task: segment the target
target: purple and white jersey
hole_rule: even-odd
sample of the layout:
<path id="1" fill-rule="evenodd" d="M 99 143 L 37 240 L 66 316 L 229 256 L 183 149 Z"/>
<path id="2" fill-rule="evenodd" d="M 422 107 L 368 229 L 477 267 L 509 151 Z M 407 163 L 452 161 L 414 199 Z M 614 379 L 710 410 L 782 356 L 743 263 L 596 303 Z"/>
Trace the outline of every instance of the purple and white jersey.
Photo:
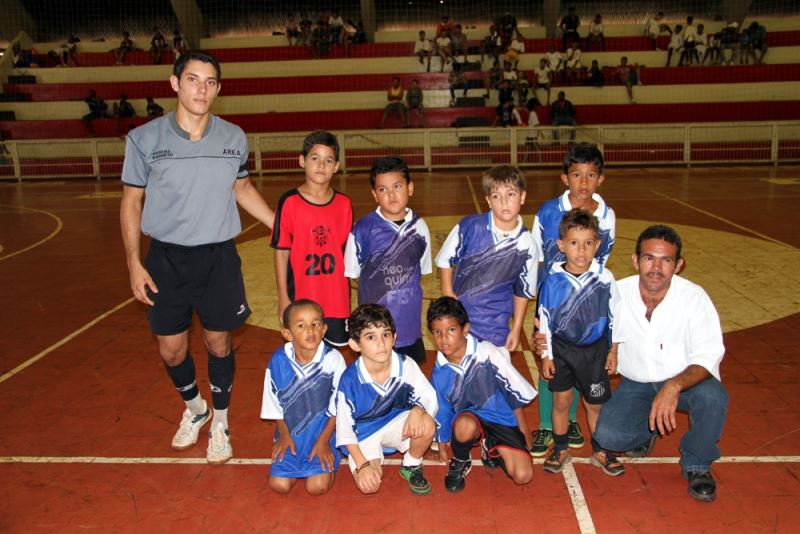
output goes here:
<path id="1" fill-rule="evenodd" d="M 541 288 L 554 263 L 563 263 L 566 259 L 565 255 L 559 250 L 556 242 L 559 238 L 559 226 L 565 213 L 573 208 L 568 198 L 569 189 L 559 197 L 549 200 L 542 205 L 535 216 L 532 234 L 537 247 L 540 259 L 543 263 L 539 272 L 538 282 Z M 601 243 L 594 257 L 601 265 L 605 265 L 611 253 L 615 240 L 615 213 L 596 192 L 592 197 L 599 205 L 593 214 L 599 221 L 600 231 L 598 237 Z"/>
<path id="2" fill-rule="evenodd" d="M 424 220 L 407 208 L 403 222 L 399 225 L 384 218 L 378 209 L 360 219 L 350 232 L 345 251 L 345 276 L 359 279 L 358 298 L 359 304 L 376 303 L 384 305 L 390 312 L 395 321 L 397 332 L 396 345 L 401 347 L 411 345 L 422 336 L 421 327 L 422 291 L 421 275 L 432 273 L 430 232 Z"/>
<path id="3" fill-rule="evenodd" d="M 535 296 L 537 273 L 539 258 L 533 238 L 520 217 L 516 228 L 509 232 L 503 232 L 495 227 L 491 212 L 464 217 L 451 231 L 436 259 L 436 265 L 441 268 L 455 268 L 453 290 L 468 312 L 472 334 L 497 346 L 504 346 L 510 330 L 509 320 L 513 314 L 514 296 L 530 299 Z"/>

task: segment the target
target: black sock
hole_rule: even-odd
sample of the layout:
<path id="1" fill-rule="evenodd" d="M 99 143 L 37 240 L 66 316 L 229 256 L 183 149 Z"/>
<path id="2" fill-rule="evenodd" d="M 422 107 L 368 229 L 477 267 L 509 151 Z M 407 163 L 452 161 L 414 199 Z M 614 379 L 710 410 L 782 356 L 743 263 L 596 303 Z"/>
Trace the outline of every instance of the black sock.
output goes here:
<path id="1" fill-rule="evenodd" d="M 472 442 L 462 442 L 458 441 L 453 437 L 451 440 L 451 448 L 452 448 L 454 457 L 460 460 L 464 461 L 470 459 L 470 453 L 472 446 Z"/>
<path id="2" fill-rule="evenodd" d="M 235 369 L 235 354 L 232 350 L 229 355 L 225 357 L 217 357 L 210 353 L 208 355 L 208 372 L 212 395 L 212 402 L 215 410 L 222 410 L 227 409 L 229 405 L 232 386 Z"/>
<path id="3" fill-rule="evenodd" d="M 199 393 L 196 381 L 196 375 L 194 362 L 192 357 L 188 352 L 182 362 L 176 366 L 172 367 L 165 364 L 166 370 L 180 395 L 184 401 L 189 401 L 197 397 Z"/>
<path id="4" fill-rule="evenodd" d="M 553 437 L 556 450 L 566 450 L 568 447 L 568 434 L 556 434 L 554 433 Z"/>

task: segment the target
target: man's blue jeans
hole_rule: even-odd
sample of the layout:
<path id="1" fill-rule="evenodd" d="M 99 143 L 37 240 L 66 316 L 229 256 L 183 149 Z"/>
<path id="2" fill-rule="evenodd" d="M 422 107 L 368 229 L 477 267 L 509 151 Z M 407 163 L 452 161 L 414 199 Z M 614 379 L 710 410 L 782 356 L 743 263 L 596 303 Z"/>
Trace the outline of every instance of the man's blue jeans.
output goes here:
<path id="1" fill-rule="evenodd" d="M 689 412 L 690 428 L 683 436 L 680 443 L 680 463 L 683 472 L 708 470 L 711 463 L 721 457 L 717 443 L 721 436 L 727 412 L 728 394 L 720 382 L 714 377 L 710 377 L 691 388 L 680 393 L 678 411 Z M 646 444 L 653 435 L 649 428 L 649 416 L 653 399 L 665 382 L 641 383 L 623 377 L 619 385 L 612 393 L 612 397 L 601 409 L 594 438 L 605 449 L 612 451 L 627 451 Z"/>

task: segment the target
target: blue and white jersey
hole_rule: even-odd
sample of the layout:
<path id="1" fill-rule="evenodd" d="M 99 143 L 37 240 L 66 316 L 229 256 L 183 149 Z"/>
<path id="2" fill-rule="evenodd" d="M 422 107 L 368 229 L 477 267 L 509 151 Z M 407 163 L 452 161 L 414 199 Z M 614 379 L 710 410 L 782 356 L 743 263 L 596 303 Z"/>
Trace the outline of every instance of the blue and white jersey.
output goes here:
<path id="1" fill-rule="evenodd" d="M 358 221 L 350 233 L 345 250 L 345 276 L 359 279 L 358 296 L 359 304 L 376 303 L 384 305 L 391 313 L 396 325 L 397 335 L 396 345 L 401 347 L 411 345 L 422 336 L 421 325 L 422 297 L 421 276 L 432 272 L 430 233 L 425 221 L 408 209 L 401 225 L 385 219 L 378 208 Z"/>
<path id="2" fill-rule="evenodd" d="M 535 216 L 532 234 L 537 247 L 540 259 L 543 263 L 539 272 L 539 285 L 543 284 L 554 263 L 563 263 L 566 259 L 565 255 L 558 249 L 557 242 L 559 235 L 559 226 L 564 214 L 572 208 L 569 198 L 569 189 L 559 197 L 549 200 L 542 205 Z M 598 239 L 602 242 L 595 255 L 599 263 L 605 265 L 611 253 L 615 240 L 615 213 L 596 192 L 592 197 L 599 205 L 593 214 L 598 219 L 600 228 Z"/>
<path id="3" fill-rule="evenodd" d="M 486 341 L 480 342 L 471 335 L 467 336 L 467 351 L 460 364 L 451 364 L 441 352 L 437 353 L 436 361 L 431 379 L 438 398 L 439 408 L 436 417 L 438 435 L 437 442 L 450 442 L 453 422 L 458 414 L 468 410 L 483 420 L 496 424 L 517 427 L 518 422 L 513 410 L 525 406 L 537 396 L 537 391 L 512 365 L 509 354 L 506 349 L 497 347 Z"/>
<path id="4" fill-rule="evenodd" d="M 318 458 L 308 460 L 309 455 L 330 417 L 336 416 L 335 392 L 340 379 L 346 368 L 345 360 L 339 351 L 322 342 L 310 364 L 303 365 L 296 361 L 293 344 L 287 343 L 273 354 L 265 373 L 261 412 L 261 419 L 285 420 L 296 447 L 296 454 L 287 451 L 282 462 L 274 461 L 271 471 L 271 475 L 292 478 L 304 478 L 323 473 Z M 330 445 L 334 452 L 336 467 L 341 458 L 335 448 L 335 433 L 331 437 Z M 280 436 L 276 427 L 275 440 Z"/>
<path id="5" fill-rule="evenodd" d="M 416 406 L 421 406 L 430 416 L 435 417 L 438 407 L 436 394 L 430 383 L 412 359 L 392 351 L 389 379 L 383 384 L 376 383 L 366 369 L 363 357 L 358 358 L 343 374 L 339 383 L 337 397 L 336 446 L 341 447 L 358 443 L 382 428 L 400 414 Z"/>
<path id="6" fill-rule="evenodd" d="M 468 312 L 471 332 L 479 338 L 500 346 L 504 345 L 509 333 L 509 320 L 513 314 L 514 302 L 513 296 L 529 299 L 535 296 L 539 256 L 531 235 L 520 218 L 516 228 L 508 233 L 496 228 L 491 212 L 465 217 L 452 229 L 436 259 L 436 265 L 441 268 L 456 268 L 453 280 L 453 290 Z"/>
<path id="7" fill-rule="evenodd" d="M 547 351 L 542 357 L 552 358 L 552 335 L 578 346 L 587 346 L 601 339 L 609 328 L 613 332 L 613 319 L 618 315 L 620 299 L 613 275 L 606 267 L 593 260 L 588 271 L 576 276 L 565 271 L 561 263 L 554 263 L 542 287 L 539 297 L 538 315 L 540 332 L 547 336 Z"/>

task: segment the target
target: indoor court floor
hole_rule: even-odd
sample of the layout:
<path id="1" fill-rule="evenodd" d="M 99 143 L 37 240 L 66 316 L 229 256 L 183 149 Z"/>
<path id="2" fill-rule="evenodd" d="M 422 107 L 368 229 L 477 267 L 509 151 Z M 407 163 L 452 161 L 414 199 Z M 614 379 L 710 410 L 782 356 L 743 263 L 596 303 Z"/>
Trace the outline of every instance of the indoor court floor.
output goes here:
<path id="1" fill-rule="evenodd" d="M 682 235 L 687 268 L 682 275 L 702 285 L 714 300 L 724 325 L 726 352 L 721 375 L 730 395 L 729 414 L 721 442 L 723 458 L 712 466 L 718 483 L 717 500 L 709 504 L 690 499 L 678 466 L 678 442 L 689 418 L 680 416 L 678 433 L 659 439 L 650 458 L 626 461 L 626 475 L 612 479 L 588 463 L 590 445 L 572 451 L 574 459 L 558 476 L 544 473 L 537 459 L 533 483 L 520 487 L 476 461 L 463 493 L 449 495 L 442 486 L 446 468 L 431 457 L 424 470 L 434 489 L 427 497 L 413 496 L 397 473 L 400 456 L 391 457 L 380 493 L 366 498 L 357 492 L 347 468 L 341 469 L 329 495 L 310 498 L 299 484 L 288 497 L 276 495 L 267 486 L 274 423 L 259 420 L 264 371 L 271 353 L 282 343 L 277 324 L 270 230 L 246 215 L 238 242 L 253 316 L 234 338 L 238 353 L 230 420 L 234 460 L 223 466 L 206 465 L 204 432 L 194 449 L 174 453 L 169 446 L 183 407 L 166 375 L 147 324 L 145 307 L 132 299 L 119 230 L 119 180 L 0 182 L 0 481 L 0 532 L 293 532 L 326 533 L 707 532 L 797 532 L 800 515 L 800 214 L 800 166 L 720 167 L 610 167 L 600 193 L 617 213 L 617 240 L 609 265 L 618 280 L 633 273 L 631 255 L 638 232 L 655 222 L 673 225 Z M 487 209 L 477 170 L 429 173 L 412 170 L 416 188 L 410 204 L 430 225 L 435 253 L 459 217 Z M 522 213 L 529 228 L 539 204 L 563 192 L 557 168 L 528 170 L 528 197 Z M 357 218 L 374 208 L 366 173 L 338 174 L 333 185 L 352 198 Z M 299 174 L 256 177 L 254 182 L 273 208 L 281 193 L 303 180 Z M 527 344 L 512 356 L 515 366 L 535 382 L 539 376 Z M 208 397 L 204 352 L 195 330 L 192 339 L 202 393 Z M 437 273 L 424 280 L 426 299 L 439 296 Z M 538 403 L 525 408 L 532 429 L 538 426 Z M 429 351 L 425 373 L 429 373 L 434 353 Z M 527 337 L 533 328 L 530 317 L 525 324 Z"/>

